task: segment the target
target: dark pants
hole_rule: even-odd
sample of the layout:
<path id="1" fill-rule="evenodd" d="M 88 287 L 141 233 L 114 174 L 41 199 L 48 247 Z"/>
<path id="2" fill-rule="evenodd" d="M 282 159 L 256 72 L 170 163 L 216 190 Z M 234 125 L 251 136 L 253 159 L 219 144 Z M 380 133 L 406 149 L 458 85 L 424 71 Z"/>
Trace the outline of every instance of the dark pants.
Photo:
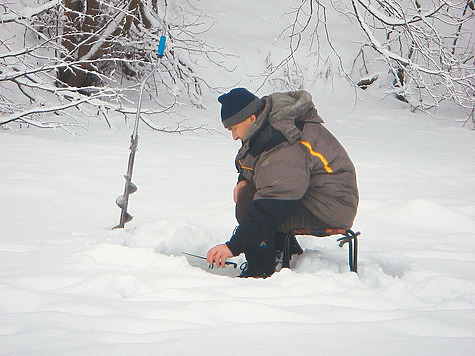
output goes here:
<path id="1" fill-rule="evenodd" d="M 327 227 L 327 225 L 320 220 L 309 211 L 303 204 L 299 204 L 297 210 L 281 225 L 276 233 L 269 237 L 256 248 L 244 252 L 248 263 L 247 268 L 241 275 L 241 277 L 257 277 L 264 278 L 270 276 L 275 272 L 276 264 L 276 256 L 278 251 L 284 252 L 284 243 L 288 232 L 293 229 L 298 228 L 314 228 Z M 240 224 L 245 220 L 250 210 L 256 191 L 254 184 L 248 183 L 239 189 L 236 201 L 236 218 Z M 289 254 L 300 254 L 303 252 L 294 235 L 289 243 Z"/>

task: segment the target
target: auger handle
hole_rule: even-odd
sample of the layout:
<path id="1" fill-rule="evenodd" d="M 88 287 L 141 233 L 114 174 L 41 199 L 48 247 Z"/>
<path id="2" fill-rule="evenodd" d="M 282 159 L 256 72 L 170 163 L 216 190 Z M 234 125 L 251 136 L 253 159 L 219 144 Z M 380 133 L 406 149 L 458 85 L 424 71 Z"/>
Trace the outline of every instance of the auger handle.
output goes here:
<path id="1" fill-rule="evenodd" d="M 166 41 L 166 37 L 165 36 L 161 36 L 159 42 L 157 54 L 159 58 L 162 58 L 164 54 Z"/>

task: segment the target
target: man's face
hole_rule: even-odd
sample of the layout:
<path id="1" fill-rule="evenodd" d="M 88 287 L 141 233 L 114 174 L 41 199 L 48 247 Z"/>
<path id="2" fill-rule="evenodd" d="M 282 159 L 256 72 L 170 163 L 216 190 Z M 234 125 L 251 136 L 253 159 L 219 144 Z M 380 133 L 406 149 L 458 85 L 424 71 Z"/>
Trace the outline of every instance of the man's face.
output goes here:
<path id="1" fill-rule="evenodd" d="M 243 140 L 247 132 L 253 123 L 256 119 L 255 115 L 253 114 L 245 120 L 239 123 L 228 128 L 231 132 L 234 140 L 239 140 L 237 139 Z"/>

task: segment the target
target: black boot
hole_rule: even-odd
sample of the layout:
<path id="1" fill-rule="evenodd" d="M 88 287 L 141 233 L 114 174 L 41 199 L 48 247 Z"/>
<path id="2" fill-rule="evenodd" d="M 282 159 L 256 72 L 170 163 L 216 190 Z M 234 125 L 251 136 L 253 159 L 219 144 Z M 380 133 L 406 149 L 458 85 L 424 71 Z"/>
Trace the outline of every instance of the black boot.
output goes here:
<path id="1" fill-rule="evenodd" d="M 295 236 L 292 234 L 289 238 L 289 256 L 291 256 L 295 254 L 300 255 L 303 253 L 303 250 L 299 244 Z M 286 233 L 277 232 L 276 235 L 275 244 L 277 251 L 283 252 L 284 250 L 285 239 L 287 235 Z"/>
<path id="2" fill-rule="evenodd" d="M 277 261 L 277 270 L 280 270 L 282 268 L 290 268 L 290 262 L 292 255 L 296 254 L 299 255 L 303 253 L 303 251 L 296 238 L 294 234 L 287 234 L 278 232 L 276 235 Z"/>
<path id="3" fill-rule="evenodd" d="M 247 261 L 247 266 L 239 276 L 239 277 L 244 278 L 252 277 L 257 278 L 265 278 L 271 276 L 275 272 L 276 262 L 275 253 L 275 249 L 272 243 L 268 243 L 267 241 L 263 241 L 259 247 L 251 250 L 245 253 Z"/>

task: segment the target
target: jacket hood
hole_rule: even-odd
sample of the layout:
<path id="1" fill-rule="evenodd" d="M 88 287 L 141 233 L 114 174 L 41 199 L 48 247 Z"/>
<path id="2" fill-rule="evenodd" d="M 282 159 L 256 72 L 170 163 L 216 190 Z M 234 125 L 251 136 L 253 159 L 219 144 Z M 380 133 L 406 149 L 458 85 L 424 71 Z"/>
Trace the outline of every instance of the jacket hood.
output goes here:
<path id="1" fill-rule="evenodd" d="M 272 102 L 272 109 L 269 115 L 271 121 L 293 120 L 308 121 L 323 123 L 323 121 L 319 116 L 314 118 L 307 117 L 310 110 L 311 111 L 316 110 L 310 93 L 304 90 L 294 91 L 279 93 L 274 93 L 268 96 Z"/>
<path id="2" fill-rule="evenodd" d="M 270 104 L 271 107 L 269 111 L 268 118 L 269 124 L 282 133 L 291 144 L 300 138 L 301 131 L 296 126 L 296 121 L 306 122 L 323 123 L 322 119 L 318 114 L 312 99 L 312 95 L 305 90 L 280 93 L 275 93 L 268 96 L 267 104 Z"/>
<path id="3" fill-rule="evenodd" d="M 311 94 L 306 91 L 302 90 L 300 91 L 295 91 L 278 93 L 274 93 L 261 99 L 264 104 L 264 107 L 262 112 L 246 134 L 246 138 L 243 141 L 243 147 L 241 151 L 244 153 L 248 151 L 250 138 L 259 134 L 263 128 L 268 123 L 283 135 L 288 142 L 293 143 L 301 137 L 301 130 L 296 127 L 296 121 L 304 122 L 323 123 L 322 119 L 318 114 L 312 99 Z"/>

